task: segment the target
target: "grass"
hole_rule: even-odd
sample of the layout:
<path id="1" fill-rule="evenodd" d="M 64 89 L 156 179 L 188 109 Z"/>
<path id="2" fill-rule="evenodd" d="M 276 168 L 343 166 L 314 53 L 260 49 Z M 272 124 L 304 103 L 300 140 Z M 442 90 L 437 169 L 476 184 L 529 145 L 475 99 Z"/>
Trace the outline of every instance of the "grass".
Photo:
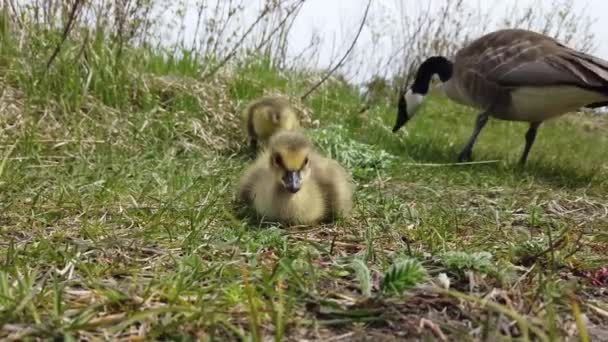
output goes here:
<path id="1" fill-rule="evenodd" d="M 605 287 L 590 284 L 592 275 L 608 263 L 608 134 L 608 118 L 574 113 L 543 125 L 525 170 L 516 167 L 526 125 L 492 120 L 482 133 L 473 155 L 476 160 L 499 160 L 488 164 L 450 166 L 471 131 L 475 112 L 438 97 L 432 98 L 402 133 L 391 134 L 395 106 L 382 103 L 361 114 L 362 103 L 353 87 L 331 79 L 302 106 L 321 128 L 306 128 L 320 149 L 348 167 L 357 184 L 353 216 L 331 225 L 308 227 L 285 227 L 262 221 L 233 204 L 234 184 L 249 161 L 237 111 L 249 100 L 264 93 L 280 92 L 297 98 L 313 81 L 306 73 L 273 70 L 263 59 L 251 58 L 207 82 L 199 81 L 201 62 L 186 54 L 168 59 L 150 50 L 125 50 L 119 60 L 98 36 L 81 46 L 68 42 L 49 71 L 44 71 L 45 44 L 20 51 L 5 36 L 0 53 L 0 233 L 0 338 L 19 339 L 241 339 L 246 340 L 396 338 L 446 338 L 458 340 L 588 337 L 592 340 L 606 338 L 608 323 Z M 450 291 L 443 290 L 436 279 L 449 277 Z"/>

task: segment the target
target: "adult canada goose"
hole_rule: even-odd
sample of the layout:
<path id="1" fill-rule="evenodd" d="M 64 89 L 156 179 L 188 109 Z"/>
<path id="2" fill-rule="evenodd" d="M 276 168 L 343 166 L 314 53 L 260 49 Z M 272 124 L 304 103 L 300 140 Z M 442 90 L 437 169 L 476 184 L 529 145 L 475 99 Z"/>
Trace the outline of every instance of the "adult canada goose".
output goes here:
<path id="1" fill-rule="evenodd" d="M 296 110 L 291 104 L 287 98 L 280 96 L 265 96 L 251 102 L 246 108 L 243 115 L 251 148 L 255 151 L 257 150 L 259 143 L 265 144 L 272 135 L 279 131 L 283 130 L 292 131 L 300 128 L 299 118 Z"/>
<path id="2" fill-rule="evenodd" d="M 529 122 L 529 128 L 525 136 L 525 146 L 519 163 L 524 165 L 535 138 L 538 128 L 543 121 L 583 107 L 595 108 L 608 105 L 608 62 L 604 60 L 570 48 L 549 37 L 528 30 L 508 29 L 490 33 L 475 40 L 457 52 L 453 62 L 442 56 L 431 57 L 422 63 L 417 71 L 413 85 L 400 94 L 397 118 L 393 133 L 400 129 L 416 112 L 428 91 L 431 78 L 436 73 L 439 77 L 444 91 L 449 98 L 459 103 L 480 109 L 473 132 L 458 158 L 459 162 L 471 160 L 473 144 L 490 116 L 504 120 Z"/>
<path id="3" fill-rule="evenodd" d="M 338 216 L 345 216 L 351 211 L 353 187 L 350 177 L 343 167 L 333 160 L 322 156 L 316 152 L 312 144 L 302 133 L 282 131 L 275 134 L 269 141 L 268 148 L 263 151 L 252 165 L 247 169 L 240 182 L 238 196 L 241 201 L 251 206 L 261 215 L 271 220 L 275 220 L 289 224 L 313 224 L 320 221 L 331 220 Z"/>

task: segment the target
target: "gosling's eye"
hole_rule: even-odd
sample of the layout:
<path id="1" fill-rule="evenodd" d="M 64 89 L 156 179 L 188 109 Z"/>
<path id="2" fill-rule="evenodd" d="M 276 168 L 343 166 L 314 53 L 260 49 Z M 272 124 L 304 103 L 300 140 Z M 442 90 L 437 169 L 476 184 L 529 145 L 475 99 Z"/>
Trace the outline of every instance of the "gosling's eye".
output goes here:
<path id="1" fill-rule="evenodd" d="M 304 167 L 308 165 L 309 161 L 309 159 L 307 156 L 304 161 L 303 167 L 304 165 Z"/>
<path id="2" fill-rule="evenodd" d="M 273 158 L 274 162 L 277 166 L 282 166 L 282 159 L 280 155 L 276 154 L 275 154 Z"/>

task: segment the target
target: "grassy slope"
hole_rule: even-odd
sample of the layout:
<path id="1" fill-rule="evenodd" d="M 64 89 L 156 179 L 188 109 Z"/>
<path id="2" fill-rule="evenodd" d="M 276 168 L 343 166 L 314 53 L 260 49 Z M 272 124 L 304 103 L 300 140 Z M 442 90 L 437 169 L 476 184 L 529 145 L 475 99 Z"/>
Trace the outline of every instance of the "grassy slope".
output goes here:
<path id="1" fill-rule="evenodd" d="M 88 45 L 86 62 L 75 48 L 66 48 L 45 79 L 40 55 L 3 48 L 0 63 L 0 82 L 6 85 L 0 105 L 7 109 L 1 121 L 0 160 L 0 337 L 50 336 L 178 338 L 288 336 L 294 338 L 318 338 L 344 334 L 348 338 L 370 334 L 389 336 L 432 336 L 431 324 L 420 330 L 420 317 L 426 318 L 454 339 L 521 333 L 522 326 L 508 325 L 517 313 L 528 318 L 524 326 L 552 335 L 577 334 L 568 295 L 574 293 L 581 303 L 589 334 L 606 334 L 608 303 L 585 275 L 607 265 L 608 121 L 576 114 L 543 125 L 525 171 L 513 166 L 522 149 L 524 125 L 492 121 L 483 132 L 474 153 L 476 160 L 501 159 L 499 163 L 463 166 L 432 166 L 416 164 L 452 163 L 472 128 L 473 112 L 435 97 L 399 135 L 390 133 L 395 108 L 379 105 L 359 115 L 360 101 L 351 89 L 334 81 L 324 86 L 305 104 L 325 132 L 307 130 L 321 146 L 350 167 L 358 185 L 354 215 L 336 224 L 320 227 L 282 228 L 242 214 L 232 203 L 233 185 L 248 161 L 235 112 L 245 101 L 272 90 L 296 96 L 310 84 L 303 75 L 278 73 L 257 62 L 246 64 L 213 84 L 197 81 L 198 67 L 191 58 L 167 61 L 142 52 L 125 51 L 123 63 L 114 65 L 112 55 L 95 39 Z M 488 308 L 469 298 L 461 301 L 426 289 L 411 290 L 402 296 L 365 299 L 351 264 L 353 259 L 362 259 L 371 271 L 370 285 L 376 294 L 382 273 L 394 262 L 410 255 L 421 261 L 431 276 L 423 285 L 427 287 L 438 273 L 447 272 L 455 290 L 493 299 L 504 306 Z M 492 260 L 473 261 L 476 252 L 490 252 Z M 450 250 L 470 253 L 449 258 Z"/>

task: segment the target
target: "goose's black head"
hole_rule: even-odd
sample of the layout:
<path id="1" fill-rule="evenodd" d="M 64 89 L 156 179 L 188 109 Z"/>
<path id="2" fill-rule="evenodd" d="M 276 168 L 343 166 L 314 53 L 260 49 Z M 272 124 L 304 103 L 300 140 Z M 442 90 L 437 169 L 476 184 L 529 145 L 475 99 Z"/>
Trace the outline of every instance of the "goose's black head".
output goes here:
<path id="1" fill-rule="evenodd" d="M 413 117 L 419 108 L 428 92 L 431 79 L 434 74 L 438 74 L 441 82 L 446 82 L 452 77 L 453 69 L 453 63 L 441 56 L 429 57 L 418 68 L 414 82 L 411 87 L 400 92 L 399 96 L 397 117 L 393 132 L 397 132 L 407 121 Z"/>

